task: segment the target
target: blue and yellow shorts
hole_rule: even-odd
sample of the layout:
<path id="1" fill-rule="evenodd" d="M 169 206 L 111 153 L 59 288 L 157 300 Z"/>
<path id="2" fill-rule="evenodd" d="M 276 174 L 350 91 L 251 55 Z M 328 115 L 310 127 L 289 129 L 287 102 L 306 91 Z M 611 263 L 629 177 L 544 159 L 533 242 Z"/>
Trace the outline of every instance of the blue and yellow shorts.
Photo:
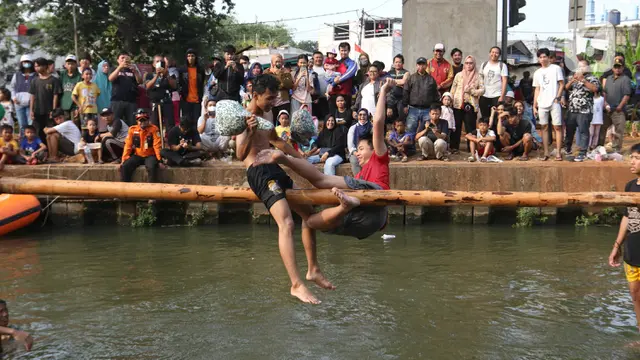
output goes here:
<path id="1" fill-rule="evenodd" d="M 624 263 L 624 267 L 627 280 L 630 282 L 640 281 L 640 267 L 633 266 L 626 263 Z"/>

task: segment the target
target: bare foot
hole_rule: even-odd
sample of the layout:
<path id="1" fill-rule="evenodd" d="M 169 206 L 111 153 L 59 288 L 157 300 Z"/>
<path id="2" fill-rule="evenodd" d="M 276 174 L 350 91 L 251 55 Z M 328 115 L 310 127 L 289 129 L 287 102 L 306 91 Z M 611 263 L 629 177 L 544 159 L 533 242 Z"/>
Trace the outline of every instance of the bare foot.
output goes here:
<path id="1" fill-rule="evenodd" d="M 335 187 L 333 189 L 332 187 L 332 192 L 339 200 L 342 206 L 349 210 L 359 206 L 360 204 L 360 200 L 354 197 L 349 196 L 347 195 L 341 190 Z"/>
<path id="2" fill-rule="evenodd" d="M 296 297 L 300 300 L 305 303 L 315 304 L 319 304 L 322 302 L 316 298 L 313 294 L 303 283 L 299 285 L 291 287 L 291 295 Z"/>
<path id="3" fill-rule="evenodd" d="M 278 150 L 265 149 L 259 152 L 256 156 L 254 163 L 254 165 L 270 164 L 277 163 L 286 156 L 282 151 Z"/>
<path id="4" fill-rule="evenodd" d="M 5 165 L 2 163 L 0 163 L 0 171 L 2 171 L 3 170 Z"/>
<path id="5" fill-rule="evenodd" d="M 321 270 L 317 269 L 318 270 L 309 270 L 306 276 L 306 280 L 315 282 L 317 286 L 329 290 L 335 290 L 336 288 L 332 283 L 327 280 Z"/>

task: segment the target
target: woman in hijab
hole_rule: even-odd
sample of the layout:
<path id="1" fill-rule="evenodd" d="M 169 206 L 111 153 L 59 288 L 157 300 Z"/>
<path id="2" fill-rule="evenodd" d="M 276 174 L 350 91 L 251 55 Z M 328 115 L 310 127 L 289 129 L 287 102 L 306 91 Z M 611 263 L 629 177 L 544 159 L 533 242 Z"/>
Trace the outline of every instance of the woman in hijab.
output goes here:
<path id="1" fill-rule="evenodd" d="M 246 74 L 244 83 L 240 90 L 240 94 L 244 102 L 245 101 L 249 101 L 251 94 L 247 90 L 247 81 L 251 80 L 252 81 L 259 75 L 263 73 L 262 65 L 258 62 L 253 62 L 250 66 Z"/>
<path id="2" fill-rule="evenodd" d="M 355 175 L 361 171 L 361 167 L 355 154 L 357 150 L 359 139 L 365 135 L 371 133 L 372 129 L 372 124 L 370 120 L 368 110 L 363 108 L 358 111 L 357 116 L 357 122 L 349 128 L 347 135 L 347 148 L 349 152 L 349 160 L 351 164 L 353 174 Z"/>
<path id="3" fill-rule="evenodd" d="M 109 64 L 106 60 L 102 60 L 98 65 L 95 77 L 95 83 L 98 87 L 100 89 L 100 93 L 97 99 L 98 112 L 102 112 L 102 109 L 109 108 L 112 91 L 112 85 L 108 78 L 109 74 Z M 105 131 L 107 124 L 100 120 L 99 119 L 98 128 L 99 131 Z"/>
<path id="4" fill-rule="evenodd" d="M 16 115 L 20 129 L 21 137 L 24 133 L 24 128 L 31 124 L 29 104 L 31 96 L 29 92 L 30 84 L 36 75 L 31 57 L 28 55 L 21 55 L 19 71 L 13 75 L 9 88 L 11 92 L 13 102 L 15 106 Z"/>
<path id="5" fill-rule="evenodd" d="M 452 152 L 458 152 L 459 148 L 462 126 L 464 122 L 465 133 L 470 133 L 476 130 L 476 121 L 479 108 L 479 98 L 485 91 L 482 79 L 476 67 L 476 59 L 470 55 L 465 58 L 463 65 L 463 70 L 456 75 L 452 84 L 451 92 L 453 99 L 453 107 L 456 126 L 456 130 L 451 134 Z M 457 143 L 457 147 L 452 146 Z"/>
<path id="6" fill-rule="evenodd" d="M 337 124 L 335 116 L 329 114 L 326 119 L 324 128 L 319 134 L 315 144 L 319 150 L 319 154 L 308 157 L 308 161 L 312 163 L 324 162 L 324 175 L 336 175 L 336 167 L 344 161 L 345 155 L 345 149 L 347 145 L 345 127 Z"/>

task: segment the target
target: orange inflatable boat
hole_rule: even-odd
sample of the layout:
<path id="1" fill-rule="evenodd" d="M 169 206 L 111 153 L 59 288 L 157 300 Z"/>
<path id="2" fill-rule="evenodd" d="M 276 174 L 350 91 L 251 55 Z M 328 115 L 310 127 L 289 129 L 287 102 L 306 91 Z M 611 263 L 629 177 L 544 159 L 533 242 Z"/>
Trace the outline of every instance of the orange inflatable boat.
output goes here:
<path id="1" fill-rule="evenodd" d="M 0 237 L 14 231 L 24 227 L 30 224 L 37 219 L 41 211 L 41 205 L 39 201 L 35 196 L 31 195 L 0 194 Z"/>

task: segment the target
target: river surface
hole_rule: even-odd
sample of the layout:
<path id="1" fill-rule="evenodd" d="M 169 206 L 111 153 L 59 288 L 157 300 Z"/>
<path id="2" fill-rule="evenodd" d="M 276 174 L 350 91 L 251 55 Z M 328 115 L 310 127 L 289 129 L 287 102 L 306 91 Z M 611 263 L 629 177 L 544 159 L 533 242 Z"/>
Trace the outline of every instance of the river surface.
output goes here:
<path id="1" fill-rule="evenodd" d="M 323 302 L 316 306 L 301 304 L 289 295 L 288 279 L 278 253 L 275 228 L 264 226 L 224 226 L 203 228 L 128 229 L 123 227 L 60 229 L 0 241 L 0 297 L 8 301 L 12 323 L 32 333 L 37 343 L 29 354 L 11 345 L 4 359 L 640 359 L 640 348 L 628 345 L 640 339 L 622 268 L 612 269 L 605 263 L 617 229 L 597 227 L 578 229 L 571 227 L 516 229 L 506 227 L 430 225 L 385 230 L 398 236 L 385 242 L 377 235 L 365 240 L 319 235 L 319 259 L 328 277 L 339 287 L 333 292 L 312 288 Z M 301 245 L 297 242 L 300 268 L 307 269 Z"/>

